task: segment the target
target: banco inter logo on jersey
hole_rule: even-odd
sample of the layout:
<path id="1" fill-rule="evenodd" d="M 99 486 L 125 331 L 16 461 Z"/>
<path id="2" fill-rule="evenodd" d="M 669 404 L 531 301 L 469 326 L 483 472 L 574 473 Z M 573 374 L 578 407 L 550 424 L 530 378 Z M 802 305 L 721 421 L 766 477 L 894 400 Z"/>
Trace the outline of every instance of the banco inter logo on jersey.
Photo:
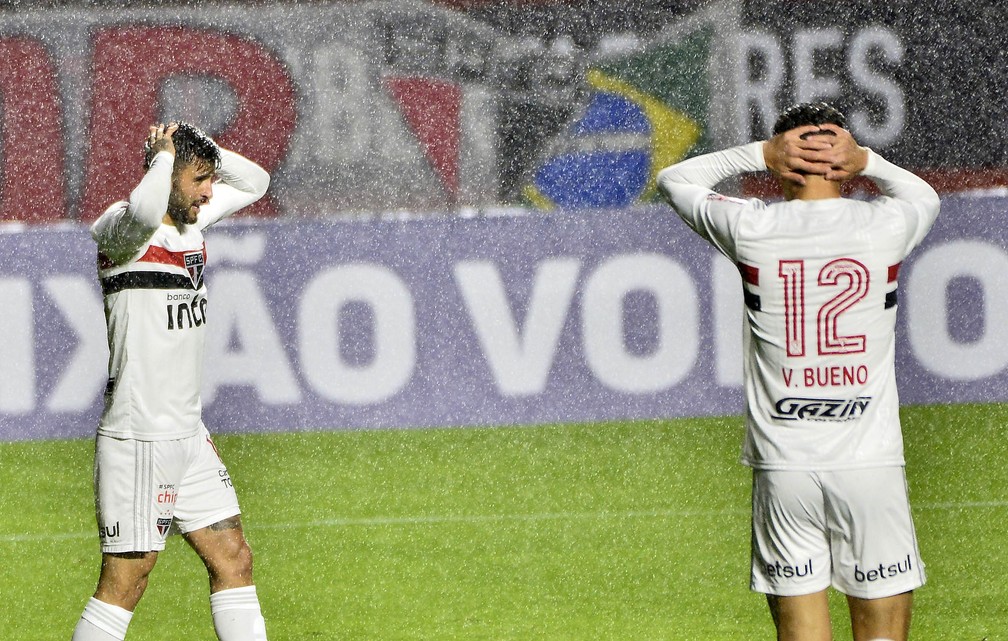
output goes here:
<path id="1" fill-rule="evenodd" d="M 201 282 L 205 264 L 204 255 L 202 251 L 184 254 L 184 263 L 189 274 L 194 288 L 199 288 Z"/>

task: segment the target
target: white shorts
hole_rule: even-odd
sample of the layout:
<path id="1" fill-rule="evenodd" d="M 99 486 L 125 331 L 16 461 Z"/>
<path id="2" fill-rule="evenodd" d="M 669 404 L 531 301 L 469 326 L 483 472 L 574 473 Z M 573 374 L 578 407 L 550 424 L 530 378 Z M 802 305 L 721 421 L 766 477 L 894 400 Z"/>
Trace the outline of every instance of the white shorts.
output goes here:
<path id="1" fill-rule="evenodd" d="M 180 440 L 158 441 L 125 440 L 99 435 L 96 440 L 94 475 L 97 519 L 102 553 L 161 551 L 170 530 L 188 533 L 241 513 L 228 471 L 218 455 L 206 429 L 202 428 L 197 435 Z"/>
<path id="2" fill-rule="evenodd" d="M 752 497 L 752 550 L 751 587 L 754 591 L 781 596 L 795 596 L 819 592 L 831 585 L 844 594 L 860 598 L 881 598 L 913 590 L 924 584 L 925 574 L 917 543 L 909 505 L 904 469 L 900 467 L 876 468 L 823 472 L 754 470 Z"/>

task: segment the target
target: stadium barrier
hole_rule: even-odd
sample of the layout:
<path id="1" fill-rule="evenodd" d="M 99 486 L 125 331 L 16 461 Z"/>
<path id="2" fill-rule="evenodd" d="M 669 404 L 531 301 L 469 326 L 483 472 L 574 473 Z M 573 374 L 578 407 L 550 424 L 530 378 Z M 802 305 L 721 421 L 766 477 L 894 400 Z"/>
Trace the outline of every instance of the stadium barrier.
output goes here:
<path id="1" fill-rule="evenodd" d="M 204 418 L 213 432 L 520 424 L 735 414 L 741 412 L 741 297 L 736 268 L 688 231 L 669 208 L 659 207 L 543 215 L 372 221 L 352 223 L 235 220 L 208 232 L 208 328 L 204 385 Z M 11 227 L 0 233 L 0 296 L 6 301 L 0 327 L 0 440 L 87 436 L 93 432 L 99 414 L 108 358 L 101 295 L 95 275 L 95 247 L 83 225 L 57 228 Z M 935 229 L 900 270 L 897 362 L 904 404 L 1008 401 L 1008 229 L 1003 223 L 1008 197 L 946 198 Z M 169 307 L 175 325 L 203 321 L 191 310 Z M 813 376 L 845 376 L 847 372 L 812 372 Z"/>

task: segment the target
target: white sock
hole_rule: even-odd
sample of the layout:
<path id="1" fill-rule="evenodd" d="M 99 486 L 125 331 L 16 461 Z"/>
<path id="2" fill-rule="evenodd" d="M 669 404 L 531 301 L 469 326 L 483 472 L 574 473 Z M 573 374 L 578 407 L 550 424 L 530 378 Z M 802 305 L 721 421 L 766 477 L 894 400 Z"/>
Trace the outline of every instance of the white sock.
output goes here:
<path id="1" fill-rule="evenodd" d="M 124 641 L 133 613 L 128 610 L 91 598 L 86 605 L 72 636 L 72 641 Z"/>
<path id="2" fill-rule="evenodd" d="M 265 623 L 262 616 L 255 585 L 219 591 L 210 595 L 211 612 L 216 633 L 220 641 L 267 641 Z"/>

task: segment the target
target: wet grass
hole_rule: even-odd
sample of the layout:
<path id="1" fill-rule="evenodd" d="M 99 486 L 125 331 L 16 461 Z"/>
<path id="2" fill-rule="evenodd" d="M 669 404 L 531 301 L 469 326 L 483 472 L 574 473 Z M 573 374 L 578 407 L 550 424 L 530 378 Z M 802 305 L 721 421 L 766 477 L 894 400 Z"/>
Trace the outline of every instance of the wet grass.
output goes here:
<path id="1" fill-rule="evenodd" d="M 748 592 L 748 470 L 736 464 L 741 433 L 740 420 L 732 418 L 488 429 L 400 430 L 225 436 L 216 439 L 238 489 L 250 542 L 255 550 L 257 582 L 271 641 L 327 639 L 352 640 L 732 640 L 773 639 L 772 627 L 762 597 Z M 1008 558 L 1008 473 L 1008 405 L 908 407 L 903 412 L 911 496 L 930 583 L 916 594 L 914 640 L 1002 640 L 1008 627 L 1008 590 L 1004 579 Z M 67 639 L 96 578 L 98 554 L 91 494 L 91 441 L 0 444 L 0 595 L 0 637 L 23 640 Z M 173 537 L 158 564 L 130 630 L 130 641 L 213 640 L 204 570 L 182 541 Z M 833 599 L 838 639 L 851 638 L 842 598 Z"/>

